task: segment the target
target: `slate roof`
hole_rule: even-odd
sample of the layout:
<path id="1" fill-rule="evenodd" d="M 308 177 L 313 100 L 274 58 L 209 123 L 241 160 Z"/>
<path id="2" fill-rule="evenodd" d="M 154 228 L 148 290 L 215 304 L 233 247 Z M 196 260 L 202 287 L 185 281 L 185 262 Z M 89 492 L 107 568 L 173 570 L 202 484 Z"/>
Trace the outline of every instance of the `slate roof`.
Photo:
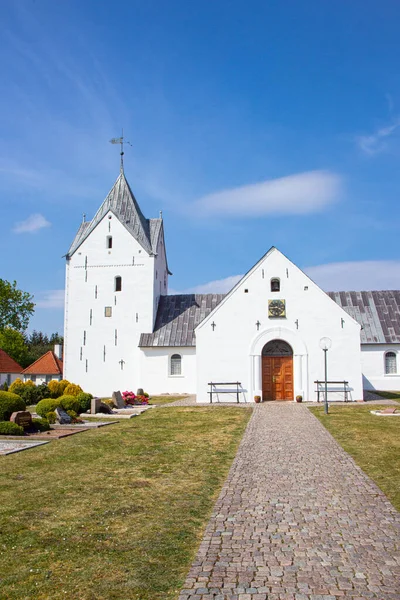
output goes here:
<path id="1" fill-rule="evenodd" d="M 63 371 L 63 361 L 58 358 L 53 351 L 50 350 L 22 371 L 23 374 L 48 375 L 62 375 Z"/>
<path id="2" fill-rule="evenodd" d="M 100 207 L 92 221 L 84 222 L 81 224 L 75 237 L 68 251 L 67 256 L 71 256 L 79 247 L 82 243 L 90 234 L 107 213 L 109 211 L 113 212 L 115 215 L 131 234 L 141 245 L 148 254 L 155 254 L 162 225 L 162 219 L 146 219 L 143 215 L 123 172 L 121 172 L 118 177 L 113 187 Z"/>
<path id="3" fill-rule="evenodd" d="M 161 296 L 153 333 L 141 334 L 139 347 L 196 346 L 194 330 L 199 323 L 210 314 L 226 295 L 224 294 L 181 295 Z M 327 292 L 328 296 L 340 306 L 362 326 L 361 333 L 361 343 L 400 343 L 400 291 L 364 291 L 362 292 Z"/>
<path id="4" fill-rule="evenodd" d="M 329 296 L 362 326 L 361 335 L 361 343 L 400 343 L 400 290 L 380 291 L 342 292 L 328 292 Z"/>
<path id="5" fill-rule="evenodd" d="M 11 357 L 2 349 L 0 349 L 0 373 L 7 373 L 18 374 L 22 372 L 22 367 Z"/>
<path id="6" fill-rule="evenodd" d="M 221 301 L 226 294 L 186 294 L 180 295 L 161 296 L 160 298 L 156 320 L 153 333 L 145 334 L 141 334 L 139 346 L 144 347 L 183 346 L 195 346 L 195 337 L 194 330 L 201 321 L 208 316 Z"/>

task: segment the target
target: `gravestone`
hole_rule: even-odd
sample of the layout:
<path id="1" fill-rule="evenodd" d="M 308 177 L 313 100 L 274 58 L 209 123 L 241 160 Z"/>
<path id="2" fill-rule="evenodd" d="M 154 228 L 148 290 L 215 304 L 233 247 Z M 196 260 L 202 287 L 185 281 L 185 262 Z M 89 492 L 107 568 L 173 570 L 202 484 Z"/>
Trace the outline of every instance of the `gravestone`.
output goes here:
<path id="1" fill-rule="evenodd" d="M 123 399 L 120 391 L 113 392 L 112 399 L 117 408 L 123 408 L 125 407 L 125 403 Z"/>
<path id="2" fill-rule="evenodd" d="M 32 423 L 32 416 L 30 412 L 28 411 L 18 411 L 11 414 L 10 421 L 15 423 L 25 429 L 31 427 Z"/>
<path id="3" fill-rule="evenodd" d="M 72 420 L 72 418 L 68 415 L 66 411 L 65 411 L 60 407 L 55 408 L 56 420 L 59 424 L 71 424 Z"/>
<path id="4" fill-rule="evenodd" d="M 100 398 L 95 397 L 91 399 L 91 408 L 90 412 L 91 414 L 95 414 L 99 412 L 100 405 L 102 404 Z"/>
<path id="5" fill-rule="evenodd" d="M 98 413 L 109 414 L 113 414 L 113 411 L 111 407 L 106 404 L 102 402 L 100 402 L 100 404 L 97 410 Z"/>

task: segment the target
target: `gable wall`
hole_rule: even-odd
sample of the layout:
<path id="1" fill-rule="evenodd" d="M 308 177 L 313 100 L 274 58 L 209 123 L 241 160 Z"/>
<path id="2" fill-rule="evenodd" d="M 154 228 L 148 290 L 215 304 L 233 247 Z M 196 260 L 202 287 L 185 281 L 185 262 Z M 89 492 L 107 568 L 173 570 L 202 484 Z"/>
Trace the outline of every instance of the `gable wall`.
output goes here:
<path id="1" fill-rule="evenodd" d="M 360 346 L 359 339 L 360 327 L 303 273 L 277 250 L 273 248 L 238 285 L 232 294 L 226 298 L 212 314 L 200 324 L 196 330 L 197 362 L 197 397 L 200 402 L 208 401 L 208 383 L 212 381 L 229 382 L 240 381 L 246 391 L 242 396 L 242 400 L 253 401 L 254 394 L 261 394 L 261 352 L 264 344 L 273 339 L 282 339 L 288 341 L 294 350 L 294 394 L 301 394 L 305 400 L 316 400 L 314 380 L 324 380 L 324 355 L 319 346 L 320 338 L 326 336 L 332 338 L 332 349 L 328 351 L 328 380 L 348 380 L 353 390 L 352 399 L 362 399 Z M 268 319 L 268 299 L 286 299 L 286 319 Z M 280 292 L 270 292 L 270 280 L 273 276 L 280 278 L 281 287 Z M 256 326 L 258 320 L 261 324 L 258 331 Z M 214 332 L 211 325 L 213 321 L 216 325 Z"/>
<path id="2" fill-rule="evenodd" d="M 109 212 L 67 262 L 66 282 L 65 337 L 64 374 L 67 379 L 79 384 L 87 391 L 97 395 L 108 395 L 115 389 L 134 389 L 140 376 L 138 342 L 141 331 L 152 331 L 155 308 L 153 298 L 154 257 L 150 256 L 132 236 L 113 214 Z M 122 291 L 115 292 L 115 276 L 122 276 Z M 110 234 L 113 239 L 112 249 L 107 248 L 106 239 Z M 105 317 L 105 307 L 111 307 L 112 317 Z M 120 360 L 124 361 L 122 370 Z"/>
<path id="3" fill-rule="evenodd" d="M 194 394 L 196 390 L 196 348 L 192 347 L 153 347 L 151 348 L 142 348 L 141 357 L 141 386 L 151 395 L 155 395 L 165 393 Z M 170 363 L 172 355 L 179 354 L 181 357 L 181 375 L 171 375 Z"/>
<path id="4" fill-rule="evenodd" d="M 364 389 L 371 390 L 393 391 L 400 390 L 400 344 L 363 344 L 361 347 L 361 358 L 363 377 L 363 385 Z M 389 351 L 396 353 L 397 363 L 397 374 L 385 374 L 385 353 Z"/>

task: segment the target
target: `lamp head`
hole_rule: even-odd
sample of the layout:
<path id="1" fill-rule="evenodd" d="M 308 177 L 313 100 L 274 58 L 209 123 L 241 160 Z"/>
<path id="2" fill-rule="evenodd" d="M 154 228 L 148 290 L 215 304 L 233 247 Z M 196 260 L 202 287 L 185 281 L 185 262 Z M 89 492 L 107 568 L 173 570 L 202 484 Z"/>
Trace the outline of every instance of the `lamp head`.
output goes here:
<path id="1" fill-rule="evenodd" d="M 331 348 L 332 344 L 332 340 L 328 337 L 322 337 L 320 340 L 319 344 L 321 349 L 325 350 L 329 350 Z"/>

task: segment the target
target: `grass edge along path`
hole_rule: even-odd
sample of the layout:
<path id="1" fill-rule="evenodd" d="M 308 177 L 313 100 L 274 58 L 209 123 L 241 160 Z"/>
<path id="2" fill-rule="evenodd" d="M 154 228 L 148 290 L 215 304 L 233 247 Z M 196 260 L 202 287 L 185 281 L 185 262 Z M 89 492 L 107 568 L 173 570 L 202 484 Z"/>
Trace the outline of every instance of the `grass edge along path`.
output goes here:
<path id="1" fill-rule="evenodd" d="M 396 509 L 400 511 L 400 417 L 386 417 L 373 415 L 370 411 L 383 409 L 388 407 L 375 405 L 363 406 L 331 406 L 329 408 L 329 414 L 325 415 L 322 407 L 309 407 L 310 411 L 314 414 L 349 455 L 354 459 L 356 463 L 378 486 L 385 494 Z"/>
<path id="2" fill-rule="evenodd" d="M 176 407 L 148 411 L 138 418 L 64 439 L 24 452 L 0 458 L 0 597 L 9 600 L 73 598 L 77 600 L 171 600 L 177 597 L 196 552 L 216 499 L 229 470 L 252 410 L 238 408 Z"/>

